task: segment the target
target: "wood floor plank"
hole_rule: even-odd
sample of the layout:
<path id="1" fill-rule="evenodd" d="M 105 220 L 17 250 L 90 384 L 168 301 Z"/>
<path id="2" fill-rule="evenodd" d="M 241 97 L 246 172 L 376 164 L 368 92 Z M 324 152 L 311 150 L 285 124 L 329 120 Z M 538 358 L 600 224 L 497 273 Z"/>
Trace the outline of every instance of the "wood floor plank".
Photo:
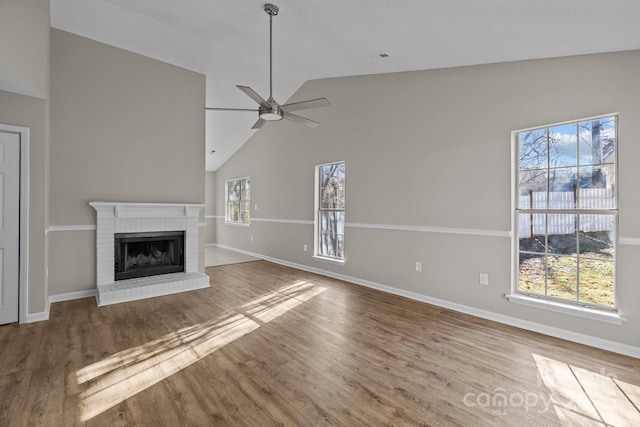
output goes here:
<path id="1" fill-rule="evenodd" d="M 0 426 L 40 425 L 45 426 L 359 426 L 393 425 L 476 426 L 517 426 L 622 425 L 639 420 L 640 360 L 580 345 L 264 261 L 206 268 L 212 288 L 98 308 L 92 298 L 52 304 L 50 321 L 33 324 L 0 326 Z"/>

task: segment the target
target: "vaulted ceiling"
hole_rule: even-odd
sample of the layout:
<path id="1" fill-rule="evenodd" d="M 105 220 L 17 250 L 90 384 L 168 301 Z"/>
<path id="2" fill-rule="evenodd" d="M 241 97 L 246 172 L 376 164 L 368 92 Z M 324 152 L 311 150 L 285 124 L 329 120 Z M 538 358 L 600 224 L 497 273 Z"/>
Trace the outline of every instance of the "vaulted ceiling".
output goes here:
<path id="1" fill-rule="evenodd" d="M 273 92 L 277 101 L 283 103 L 307 80 L 331 77 L 439 68 L 528 59 L 636 49 L 640 49 L 640 2 L 636 0 L 362 0 L 272 0 L 281 10 L 274 20 Z M 208 106 L 223 107 L 255 108 L 254 102 L 236 88 L 236 84 L 250 86 L 265 97 L 269 94 L 269 18 L 263 10 L 263 0 L 51 0 L 51 19 L 53 27 L 206 74 Z M 256 119 L 256 114 L 243 112 L 206 112 L 206 146 L 207 170 L 216 170 L 254 133 L 249 129 Z M 313 109 L 303 114 L 313 120 Z M 277 126 L 281 123 L 269 123 L 265 126 Z"/>

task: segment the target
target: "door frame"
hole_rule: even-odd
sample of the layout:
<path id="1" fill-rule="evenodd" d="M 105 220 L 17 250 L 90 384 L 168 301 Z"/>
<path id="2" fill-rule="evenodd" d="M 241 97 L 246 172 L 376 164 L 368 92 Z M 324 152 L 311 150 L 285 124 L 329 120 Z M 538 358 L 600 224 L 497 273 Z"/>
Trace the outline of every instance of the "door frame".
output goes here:
<path id="1" fill-rule="evenodd" d="M 29 262 L 28 262 L 29 222 L 29 128 L 20 126 L 8 125 L 0 123 L 0 131 L 10 133 L 18 134 L 20 139 L 20 164 L 19 183 L 20 211 L 19 218 L 20 224 L 19 235 L 19 305 L 18 309 L 19 317 L 19 323 L 26 323 L 28 320 L 28 272 Z"/>

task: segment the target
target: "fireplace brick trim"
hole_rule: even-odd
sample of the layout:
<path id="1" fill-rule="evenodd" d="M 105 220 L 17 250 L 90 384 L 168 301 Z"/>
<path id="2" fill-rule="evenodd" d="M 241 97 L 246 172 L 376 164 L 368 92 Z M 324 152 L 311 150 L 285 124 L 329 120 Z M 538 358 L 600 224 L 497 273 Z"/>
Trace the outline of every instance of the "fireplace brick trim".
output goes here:
<path id="1" fill-rule="evenodd" d="M 97 212 L 96 236 L 96 280 L 98 292 L 98 306 L 201 288 L 209 286 L 207 275 L 198 272 L 199 262 L 199 212 L 204 208 L 204 204 L 147 203 L 110 202 L 97 201 L 89 203 Z M 155 231 L 185 231 L 184 251 L 185 255 L 185 272 L 152 277 L 114 281 L 114 234 L 119 233 L 148 232 Z"/>

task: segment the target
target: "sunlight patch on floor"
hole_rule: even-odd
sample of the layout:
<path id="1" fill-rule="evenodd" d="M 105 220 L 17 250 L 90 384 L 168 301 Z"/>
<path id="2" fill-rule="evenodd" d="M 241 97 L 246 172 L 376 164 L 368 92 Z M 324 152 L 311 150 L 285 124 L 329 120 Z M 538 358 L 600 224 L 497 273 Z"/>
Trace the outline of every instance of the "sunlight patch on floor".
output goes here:
<path id="1" fill-rule="evenodd" d="M 324 291 L 325 289 L 303 281 L 299 281 L 289 286 L 282 287 L 276 291 L 267 294 L 242 306 L 246 314 L 263 322 L 267 323 L 288 311 L 314 297 Z"/>
<path id="2" fill-rule="evenodd" d="M 242 337 L 323 292 L 326 289 L 303 281 L 298 281 L 293 284 L 285 286 L 261 296 L 238 308 L 237 312 L 210 321 L 184 328 L 142 345 L 125 350 L 76 371 L 76 380 L 79 388 L 83 422 L 87 421 L 211 354 L 222 347 Z"/>
<path id="3" fill-rule="evenodd" d="M 594 372 L 539 355 L 533 354 L 540 377 L 549 391 L 552 405 L 563 426 L 640 426 L 640 387 L 619 380 L 602 369 L 601 373 Z"/>

